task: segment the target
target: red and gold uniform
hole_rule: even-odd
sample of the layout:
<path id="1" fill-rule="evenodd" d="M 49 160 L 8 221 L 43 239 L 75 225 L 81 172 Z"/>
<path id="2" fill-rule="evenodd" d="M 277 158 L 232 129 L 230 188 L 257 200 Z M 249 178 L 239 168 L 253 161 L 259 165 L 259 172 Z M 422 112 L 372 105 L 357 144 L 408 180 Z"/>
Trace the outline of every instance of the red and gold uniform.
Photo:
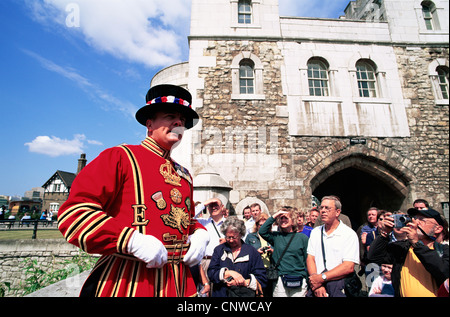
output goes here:
<path id="1" fill-rule="evenodd" d="M 106 150 L 82 170 L 74 181 L 69 198 L 61 207 L 58 213 L 58 227 L 68 242 L 77 246 L 88 253 L 102 255 L 84 286 L 81 295 L 108 297 L 187 297 L 196 295 L 196 287 L 189 268 L 181 261 L 189 248 L 188 237 L 203 226 L 193 219 L 194 213 L 192 178 L 188 171 L 170 159 L 170 152 L 162 148 L 152 138 L 148 138 L 139 145 L 124 145 Z M 127 248 L 128 243 L 135 230 L 145 235 L 151 235 L 161 241 L 168 251 L 168 262 L 161 269 L 147 268 L 145 263 L 132 256 Z"/>

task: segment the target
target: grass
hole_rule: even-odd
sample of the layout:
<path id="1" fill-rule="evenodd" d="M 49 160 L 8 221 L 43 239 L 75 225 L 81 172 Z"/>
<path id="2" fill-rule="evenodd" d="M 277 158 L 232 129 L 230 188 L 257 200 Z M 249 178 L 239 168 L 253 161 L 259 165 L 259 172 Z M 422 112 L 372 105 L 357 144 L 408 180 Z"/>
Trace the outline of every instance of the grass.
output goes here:
<path id="1" fill-rule="evenodd" d="M 31 241 L 33 234 L 33 230 L 6 230 L 4 231 L 0 231 L 0 240 L 23 240 L 30 239 Z M 37 233 L 37 239 L 63 239 L 63 237 L 60 231 L 58 230 L 38 230 Z"/>

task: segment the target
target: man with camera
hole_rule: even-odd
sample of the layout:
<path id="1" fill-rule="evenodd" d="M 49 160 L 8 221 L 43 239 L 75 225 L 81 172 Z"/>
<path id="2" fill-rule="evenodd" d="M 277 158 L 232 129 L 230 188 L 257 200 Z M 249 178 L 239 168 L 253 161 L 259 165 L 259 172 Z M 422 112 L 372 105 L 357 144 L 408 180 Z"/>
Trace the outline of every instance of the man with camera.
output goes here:
<path id="1" fill-rule="evenodd" d="M 449 250 L 448 245 L 443 245 L 436 242 L 436 238 L 443 229 L 443 220 L 438 212 L 432 209 L 424 209 L 420 210 L 412 208 L 408 210 L 408 215 L 396 215 L 384 217 L 380 227 L 380 234 L 371 245 L 368 256 L 369 261 L 377 263 L 393 263 L 392 280 L 396 297 L 435 297 L 440 287 L 449 276 Z M 390 243 L 389 234 L 395 229 L 407 235 L 405 240 Z"/>

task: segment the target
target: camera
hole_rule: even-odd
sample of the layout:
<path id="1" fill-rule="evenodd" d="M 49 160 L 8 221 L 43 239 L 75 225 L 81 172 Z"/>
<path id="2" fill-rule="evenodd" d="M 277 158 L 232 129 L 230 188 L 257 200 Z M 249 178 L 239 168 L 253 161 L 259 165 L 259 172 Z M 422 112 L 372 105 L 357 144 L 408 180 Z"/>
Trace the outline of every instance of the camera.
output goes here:
<path id="1" fill-rule="evenodd" d="M 271 246 L 266 246 L 264 247 L 260 250 L 264 253 L 265 253 L 272 248 L 269 247 Z"/>
<path id="2" fill-rule="evenodd" d="M 402 214 L 396 214 L 392 215 L 392 217 L 394 220 L 394 228 L 402 228 L 406 226 L 410 221 L 411 223 L 411 219 L 408 215 Z"/>

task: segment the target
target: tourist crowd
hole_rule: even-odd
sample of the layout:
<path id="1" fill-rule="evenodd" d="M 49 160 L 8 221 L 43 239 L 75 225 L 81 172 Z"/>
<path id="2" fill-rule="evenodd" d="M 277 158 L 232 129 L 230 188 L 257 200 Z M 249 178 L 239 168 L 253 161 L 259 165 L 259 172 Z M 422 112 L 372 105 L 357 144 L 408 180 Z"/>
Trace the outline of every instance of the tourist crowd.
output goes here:
<path id="1" fill-rule="evenodd" d="M 198 267 L 191 268 L 197 281 L 199 296 L 226 297 L 419 297 L 448 297 L 449 258 L 448 235 L 448 223 L 438 212 L 431 208 L 426 200 L 418 199 L 407 212 L 390 212 L 373 207 L 367 211 L 367 223 L 353 230 L 348 216 L 342 214 L 342 205 L 338 196 L 327 196 L 322 198 L 320 205 L 306 212 L 286 205 L 271 216 L 263 212 L 258 202 L 244 208 L 242 217 L 230 216 L 223 202 L 218 197 L 196 205 L 196 218 L 208 230 L 210 241 L 204 258 Z"/>

